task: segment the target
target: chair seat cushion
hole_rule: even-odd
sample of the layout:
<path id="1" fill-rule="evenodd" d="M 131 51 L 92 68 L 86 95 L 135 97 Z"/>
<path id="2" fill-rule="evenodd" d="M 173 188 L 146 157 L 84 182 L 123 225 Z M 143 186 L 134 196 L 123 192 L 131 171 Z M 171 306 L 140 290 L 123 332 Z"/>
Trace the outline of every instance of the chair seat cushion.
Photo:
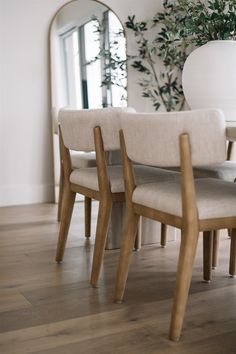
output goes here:
<path id="1" fill-rule="evenodd" d="M 91 167 L 95 167 L 96 165 L 96 159 L 95 152 L 88 152 L 90 153 L 82 152 L 78 152 L 72 151 L 70 155 L 71 155 L 71 161 L 73 170 L 74 169 Z"/>
<path id="2" fill-rule="evenodd" d="M 236 126 L 229 126 L 227 127 L 226 128 L 226 135 L 228 140 L 232 141 L 236 141 Z"/>
<path id="3" fill-rule="evenodd" d="M 222 217 L 230 217 L 236 215 L 236 186 L 234 183 L 211 178 L 195 179 L 195 184 L 197 199 L 197 204 L 199 216 L 199 219 L 208 219 Z M 151 183 L 138 186 L 134 191 L 132 199 L 134 203 L 140 204 L 172 215 L 182 217 L 181 187 L 179 182 L 178 181 L 168 181 L 156 183 Z"/>
<path id="4" fill-rule="evenodd" d="M 236 179 L 236 163 L 232 161 L 225 161 L 224 163 L 210 166 L 206 167 L 207 166 L 201 166 L 194 168 L 194 177 L 197 178 L 216 178 L 232 182 Z"/>
<path id="5" fill-rule="evenodd" d="M 155 181 L 160 181 L 173 180 L 178 179 L 180 175 L 178 172 L 170 171 L 158 168 L 139 165 L 135 165 L 134 167 L 135 181 L 137 185 L 148 183 Z M 97 168 L 87 168 L 83 169 L 77 169 L 72 172 L 70 176 L 70 182 L 74 184 L 78 185 L 98 191 L 99 190 L 98 183 L 97 172 Z M 111 191 L 113 193 L 119 193 L 124 192 L 123 171 L 123 167 L 119 165 L 115 165 L 113 166 L 108 166 L 108 173 L 110 181 Z"/>

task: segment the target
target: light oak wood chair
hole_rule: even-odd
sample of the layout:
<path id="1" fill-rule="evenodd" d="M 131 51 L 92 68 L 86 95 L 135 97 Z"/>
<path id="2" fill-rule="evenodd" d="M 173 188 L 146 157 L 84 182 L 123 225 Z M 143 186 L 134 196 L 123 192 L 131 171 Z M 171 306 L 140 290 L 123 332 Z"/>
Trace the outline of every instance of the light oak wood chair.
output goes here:
<path id="1" fill-rule="evenodd" d="M 122 129 L 121 136 L 121 146 L 123 158 L 126 200 L 126 213 L 115 291 L 115 301 L 121 302 L 123 298 L 132 248 L 140 216 L 144 216 L 175 227 L 181 229 L 181 241 L 176 278 L 176 282 L 170 327 L 169 338 L 175 341 L 179 340 L 181 332 L 191 279 L 192 271 L 198 240 L 199 232 L 203 232 L 205 255 L 205 273 L 211 272 L 211 259 L 212 255 L 211 230 L 226 228 L 232 228 L 229 274 L 235 276 L 236 269 L 236 187 L 233 183 L 211 178 L 194 179 L 193 172 L 193 166 L 217 164 L 224 162 L 226 155 L 226 147 L 225 124 L 223 113 L 217 110 L 199 110 L 199 111 L 150 114 L 123 114 L 121 120 Z M 152 166 L 181 166 L 181 181 L 167 181 L 136 186 L 134 177 L 135 173 L 132 166 L 132 161 Z"/>
<path id="2" fill-rule="evenodd" d="M 95 152 L 89 152 L 89 153 L 78 151 L 80 152 L 72 152 L 70 153 L 72 169 L 77 169 L 81 168 L 94 167 L 96 166 L 96 161 Z M 61 218 L 62 201 L 63 197 L 64 185 L 64 173 L 62 163 L 61 151 L 59 151 L 60 165 L 59 193 L 58 203 L 57 218 L 58 222 L 60 222 Z M 91 198 L 85 197 L 84 198 L 85 232 L 85 237 L 90 237 L 91 233 Z M 58 109 L 55 107 L 53 107 L 51 112 L 53 125 L 53 133 L 59 137 L 58 118 Z M 61 150 L 60 145 L 59 146 L 59 150 Z"/>
<path id="3" fill-rule="evenodd" d="M 91 284 L 96 287 L 101 267 L 111 212 L 113 203 L 125 201 L 124 185 L 123 178 L 123 171 L 121 165 L 107 165 L 106 153 L 119 150 L 120 146 L 119 138 L 120 122 L 120 115 L 123 110 L 118 108 L 105 108 L 107 109 L 85 110 L 73 110 L 67 109 L 59 111 L 60 137 L 60 141 L 63 171 L 64 175 L 64 188 L 62 205 L 61 220 L 57 248 L 56 261 L 61 262 L 63 257 L 76 193 L 79 193 L 90 199 L 94 199 L 99 201 L 99 207 L 95 240 L 91 278 Z M 177 178 L 179 174 L 172 171 L 167 171 L 156 168 L 138 165 L 133 168 L 135 168 L 137 180 L 137 184 L 150 182 L 156 180 L 160 181 Z M 96 159 L 97 167 L 72 169 L 70 151 L 84 151 L 88 152 L 96 150 Z M 139 239 L 136 244 L 136 248 L 140 247 Z"/>

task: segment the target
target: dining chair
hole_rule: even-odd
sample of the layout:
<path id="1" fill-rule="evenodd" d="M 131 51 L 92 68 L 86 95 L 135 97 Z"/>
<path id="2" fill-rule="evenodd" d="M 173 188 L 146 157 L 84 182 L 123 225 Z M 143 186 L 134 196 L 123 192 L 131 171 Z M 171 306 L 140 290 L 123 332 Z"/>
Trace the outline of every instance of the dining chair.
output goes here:
<path id="1" fill-rule="evenodd" d="M 126 201 L 126 211 L 115 290 L 115 301 L 120 303 L 123 299 L 130 259 L 137 227 L 141 215 L 175 227 L 181 229 L 181 239 L 172 312 L 169 335 L 170 340 L 178 341 L 180 337 L 190 285 L 199 232 L 203 232 L 205 252 L 208 257 L 208 268 L 205 272 L 211 272 L 211 258 L 212 254 L 211 235 L 211 230 L 226 228 L 232 228 L 229 273 L 233 277 L 236 272 L 236 189 L 234 183 L 211 178 L 194 179 L 193 172 L 193 166 L 216 164 L 224 162 L 226 155 L 226 146 L 225 125 L 223 113 L 217 110 L 200 110 L 193 111 L 151 114 L 133 114 L 123 113 L 121 119 L 121 149 L 123 158 Z M 173 166 L 181 166 L 181 179 L 169 181 L 149 183 L 137 186 L 135 182 L 135 174 L 132 167 L 134 161 L 145 165 L 166 167 Z"/>
<path id="2" fill-rule="evenodd" d="M 120 115 L 124 110 L 117 108 L 105 108 L 107 109 L 79 110 L 64 109 L 59 112 L 60 135 L 62 163 L 64 176 L 64 188 L 62 206 L 61 219 L 56 257 L 56 262 L 61 262 L 63 258 L 76 193 L 80 193 L 86 197 L 92 199 L 99 201 L 99 206 L 91 277 L 91 283 L 93 287 L 97 286 L 98 279 L 102 263 L 108 228 L 113 203 L 125 201 L 124 185 L 123 178 L 123 169 L 121 165 L 108 165 L 106 157 L 108 152 L 116 151 L 120 149 L 119 135 L 120 125 Z M 179 177 L 178 173 L 152 167 L 147 167 L 140 165 L 135 165 L 137 184 L 146 183 L 157 180 L 161 181 L 171 179 L 175 179 Z M 96 161 L 97 167 L 72 169 L 70 151 L 84 151 L 88 152 L 96 150 Z M 135 248 L 139 247 L 138 241 Z M 127 111 L 133 110 L 127 107 Z"/>
<path id="3" fill-rule="evenodd" d="M 96 161 L 95 152 L 89 152 L 89 153 L 78 151 L 80 152 L 72 152 L 70 153 L 72 169 L 84 168 L 88 167 L 92 167 L 96 166 Z M 62 201 L 63 197 L 64 185 L 64 173 L 62 163 L 61 150 L 59 141 L 59 154 L 60 162 L 59 166 L 60 170 L 59 185 L 59 192 L 57 212 L 57 221 L 60 222 L 61 220 Z M 85 237 L 87 238 L 91 236 L 91 198 L 84 196 L 84 223 Z M 52 116 L 53 132 L 59 139 L 58 111 L 57 107 L 52 107 L 51 114 Z"/>

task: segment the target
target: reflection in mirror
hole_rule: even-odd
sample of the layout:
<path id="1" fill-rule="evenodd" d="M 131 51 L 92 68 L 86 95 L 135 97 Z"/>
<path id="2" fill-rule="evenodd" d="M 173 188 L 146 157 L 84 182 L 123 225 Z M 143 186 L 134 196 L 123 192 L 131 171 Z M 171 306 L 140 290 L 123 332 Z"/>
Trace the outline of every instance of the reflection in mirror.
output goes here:
<path id="1" fill-rule="evenodd" d="M 58 199 L 59 170 L 60 170 L 58 147 L 57 126 L 57 112 L 61 107 L 70 106 L 77 109 L 90 108 L 98 108 L 111 106 L 122 107 L 127 105 L 127 94 L 126 55 L 126 41 L 123 27 L 116 15 L 108 8 L 101 3 L 93 0 L 75 0 L 68 3 L 58 11 L 52 22 L 50 31 L 51 99 L 53 120 L 54 144 L 55 199 Z"/>

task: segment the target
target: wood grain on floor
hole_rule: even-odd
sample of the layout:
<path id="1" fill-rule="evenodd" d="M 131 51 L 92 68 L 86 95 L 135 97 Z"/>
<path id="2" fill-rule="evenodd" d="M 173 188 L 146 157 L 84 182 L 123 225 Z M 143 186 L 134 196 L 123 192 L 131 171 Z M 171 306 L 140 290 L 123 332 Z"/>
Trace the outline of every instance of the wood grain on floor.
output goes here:
<path id="1" fill-rule="evenodd" d="M 165 250 L 157 244 L 144 246 L 140 252 L 134 252 L 125 295 L 125 303 L 118 305 L 113 303 L 114 283 L 119 250 L 106 251 L 99 289 L 90 288 L 89 281 L 94 240 L 94 235 L 89 241 L 84 239 L 83 216 L 83 203 L 77 203 L 75 207 L 66 250 L 64 262 L 58 266 L 54 260 L 59 225 L 56 221 L 56 205 L 50 204 L 0 208 L 0 354 L 7 354 L 148 354 L 236 354 L 236 280 L 228 277 L 229 240 L 225 231 L 221 234 L 220 251 L 220 265 L 214 272 L 214 279 L 210 284 L 202 283 L 202 243 L 200 239 L 181 341 L 177 343 L 170 342 L 167 338 L 173 292 L 175 283 L 175 274 L 179 242 L 169 242 Z M 92 236 L 95 232 L 97 207 L 96 202 L 93 206 L 93 219 Z"/>

